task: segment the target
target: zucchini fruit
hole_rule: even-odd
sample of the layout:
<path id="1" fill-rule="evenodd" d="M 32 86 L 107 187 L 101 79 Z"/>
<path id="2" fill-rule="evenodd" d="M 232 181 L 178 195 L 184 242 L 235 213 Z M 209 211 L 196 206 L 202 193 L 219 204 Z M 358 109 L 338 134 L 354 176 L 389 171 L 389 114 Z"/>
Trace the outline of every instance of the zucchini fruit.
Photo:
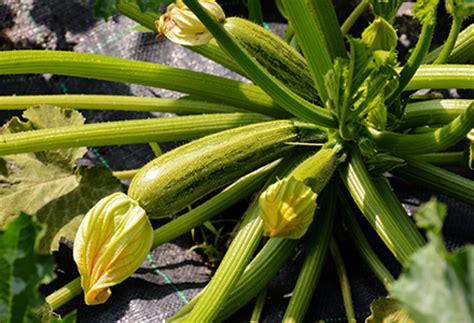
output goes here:
<path id="1" fill-rule="evenodd" d="M 263 67 L 267 69 L 269 73 L 284 83 L 287 87 L 300 96 L 311 102 L 316 103 L 320 102 L 319 98 L 309 71 L 309 68 L 302 55 L 295 50 L 283 40 L 261 26 L 247 20 L 235 17 L 225 19 L 224 27 Z M 214 38 L 211 42 L 215 42 Z"/>
<path id="2" fill-rule="evenodd" d="M 282 156 L 294 147 L 285 143 L 300 139 L 299 129 L 291 120 L 279 120 L 259 123 L 216 133 L 191 142 L 160 156 L 143 167 L 132 180 L 128 193 L 131 198 L 135 199 L 150 217 L 154 218 L 172 215 L 211 192 L 220 188 L 232 182 L 253 170 Z"/>

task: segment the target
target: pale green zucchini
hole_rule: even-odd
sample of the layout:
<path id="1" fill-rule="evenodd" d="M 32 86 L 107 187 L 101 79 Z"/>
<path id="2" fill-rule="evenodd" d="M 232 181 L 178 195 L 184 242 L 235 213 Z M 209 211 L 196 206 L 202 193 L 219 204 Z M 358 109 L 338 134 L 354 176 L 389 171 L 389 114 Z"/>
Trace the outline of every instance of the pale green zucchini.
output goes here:
<path id="1" fill-rule="evenodd" d="M 171 215 L 185 208 L 189 205 L 207 194 L 224 186 L 255 169 L 282 156 L 294 147 L 285 143 L 301 139 L 298 127 L 291 120 L 279 120 L 260 123 L 224 131 L 191 142 L 160 156 L 143 167 L 132 180 L 128 193 L 130 197 L 136 200 L 147 212 L 150 217 L 161 217 Z"/>

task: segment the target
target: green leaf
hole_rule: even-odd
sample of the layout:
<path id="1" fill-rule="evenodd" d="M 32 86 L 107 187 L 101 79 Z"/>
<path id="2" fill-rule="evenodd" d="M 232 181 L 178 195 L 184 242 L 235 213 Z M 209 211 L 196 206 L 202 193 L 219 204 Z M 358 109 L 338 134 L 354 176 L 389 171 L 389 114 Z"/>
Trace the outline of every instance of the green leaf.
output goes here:
<path id="1" fill-rule="evenodd" d="M 368 323 L 414 323 L 407 313 L 400 309 L 399 305 L 395 300 L 387 298 L 379 298 L 374 301 L 370 306 L 371 310 L 371 315 L 367 318 L 365 322 Z"/>
<path id="2" fill-rule="evenodd" d="M 367 168 L 371 175 L 375 176 L 382 175 L 386 172 L 388 172 L 398 167 L 406 165 L 406 161 L 402 159 L 389 154 L 383 153 L 379 153 L 367 160 Z"/>
<path id="3" fill-rule="evenodd" d="M 444 247 L 441 233 L 442 225 L 446 212 L 446 207 L 433 199 L 421 206 L 415 215 L 415 219 L 418 225 L 428 230 L 429 243 L 413 254 L 406 270 L 392 286 L 390 295 L 399 302 L 400 306 L 417 322 L 474 322 L 474 281 L 472 273 L 474 272 L 474 245 L 468 245 L 462 249 L 448 254 Z"/>
<path id="4" fill-rule="evenodd" d="M 120 183 L 112 176 L 111 171 L 104 168 L 76 168 L 75 161 L 86 152 L 86 148 L 73 148 L 36 153 L 12 155 L 0 158 L 0 214 L 0 228 L 12 221 L 21 211 L 31 214 L 37 214 L 39 222 L 47 224 L 47 231 L 40 244 L 40 251 L 45 253 L 56 249 L 60 236 L 64 236 L 72 240 L 81 218 L 90 207 L 101 198 L 113 192 L 120 190 Z M 46 127 L 52 127 L 81 124 L 85 121 L 77 111 L 42 106 L 26 110 L 23 116 L 28 119 L 25 123 L 14 117 L 6 126 L 3 132 L 17 132 L 28 129 L 42 129 Z"/>
<path id="5" fill-rule="evenodd" d="M 393 285 L 391 295 L 400 302 L 401 307 L 417 322 L 443 323 L 448 322 L 474 322 L 474 304 L 472 296 L 474 292 L 474 284 L 472 274 L 474 270 L 474 247 L 471 245 L 460 251 L 449 255 L 445 258 L 434 244 L 430 243 L 414 254 L 408 269 Z"/>
<path id="6" fill-rule="evenodd" d="M 437 7 L 440 0 L 418 0 L 413 8 L 413 13 L 416 18 L 421 21 L 423 25 L 434 25 L 436 22 Z"/>
<path id="7" fill-rule="evenodd" d="M 38 308 L 45 305 L 44 297 L 39 294 L 38 289 L 39 285 L 50 282 L 53 278 L 54 261 L 52 256 L 36 254 L 38 241 L 41 236 L 42 227 L 34 222 L 33 218 L 23 213 L 21 213 L 16 219 L 8 225 L 5 231 L 0 231 L 0 322 L 22 322 L 33 319 Z"/>
<path id="8" fill-rule="evenodd" d="M 116 10 L 116 4 L 117 0 L 96 0 L 94 6 L 94 14 L 96 17 L 100 17 L 106 19 L 108 19 Z"/>
<path id="9" fill-rule="evenodd" d="M 417 226 L 437 235 L 440 235 L 445 217 L 446 217 L 446 211 L 447 209 L 445 204 L 437 202 L 436 198 L 432 198 L 429 202 L 423 204 L 419 207 L 414 216 Z"/>

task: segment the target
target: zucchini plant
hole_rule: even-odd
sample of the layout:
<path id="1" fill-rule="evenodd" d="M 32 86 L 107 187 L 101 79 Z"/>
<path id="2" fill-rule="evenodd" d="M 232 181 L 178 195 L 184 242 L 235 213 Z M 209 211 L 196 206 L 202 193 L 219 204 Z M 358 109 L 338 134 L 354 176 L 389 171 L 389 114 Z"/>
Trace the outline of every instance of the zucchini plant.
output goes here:
<path id="1" fill-rule="evenodd" d="M 474 50 L 473 25 L 461 30 L 462 22 L 472 14 L 474 6 L 466 1 L 447 0 L 446 7 L 454 19 L 449 36 L 442 48 L 430 52 L 439 0 L 418 0 L 412 11 L 422 26 L 419 38 L 405 64 L 401 64 L 396 51 L 397 35 L 392 23 L 401 1 L 362 0 L 343 24 L 339 25 L 331 0 L 277 0 L 277 6 L 288 22 L 287 33 L 281 38 L 263 28 L 259 1 L 248 1 L 254 22 L 240 18 L 228 18 L 215 0 L 177 0 L 160 16 L 159 1 L 101 0 L 96 2 L 96 13 L 107 18 L 114 9 L 170 40 L 188 47 L 251 80 L 252 84 L 157 64 L 83 53 L 29 50 L 0 52 L 0 74 L 47 73 L 145 85 L 178 91 L 190 95 L 182 99 L 171 99 L 89 95 L 53 95 L 0 97 L 0 109 L 23 109 L 39 104 L 71 109 L 112 109 L 173 112 L 180 115 L 172 118 L 125 121 L 92 124 L 64 123 L 41 127 L 30 122 L 28 127 L 13 119 L 0 136 L 0 165 L 9 171 L 0 172 L 0 179 L 7 184 L 18 154 L 38 155 L 82 147 L 192 140 L 187 144 L 159 156 L 139 170 L 115 174 L 118 178 L 133 177 L 127 195 L 115 192 L 102 198 L 86 215 L 77 230 L 74 253 L 81 276 L 45 298 L 53 311 L 84 291 L 86 304 L 102 304 L 110 295 L 110 287 L 123 281 L 138 267 L 148 251 L 201 225 L 249 195 L 253 197 L 213 278 L 200 294 L 169 319 L 196 322 L 223 321 L 260 294 L 292 254 L 300 239 L 307 238 L 310 242 L 306 257 L 284 317 L 285 321 L 303 321 L 326 258 L 330 255 L 337 267 L 348 321 L 355 321 L 347 273 L 333 228 L 343 221 L 363 259 L 390 293 L 394 279 L 374 252 L 361 230 L 352 209 L 356 207 L 404 269 L 408 270 L 412 257 L 426 242 L 392 190 L 386 175 L 391 173 L 469 204 L 474 205 L 474 182 L 442 167 L 448 166 L 473 167 L 474 100 L 420 98 L 415 91 L 419 89 L 474 89 L 474 68 L 469 64 Z M 375 17 L 359 38 L 348 35 L 352 25 L 369 6 Z M 180 216 L 153 230 L 147 218 L 167 217 L 180 212 Z M 61 109 L 63 116 L 77 112 Z M 14 216 L 0 220 L 0 224 L 8 223 Z M 41 111 L 58 108 L 42 106 Z M 336 204 L 344 206 L 336 212 Z M 263 236 L 268 237 L 260 247 Z"/>

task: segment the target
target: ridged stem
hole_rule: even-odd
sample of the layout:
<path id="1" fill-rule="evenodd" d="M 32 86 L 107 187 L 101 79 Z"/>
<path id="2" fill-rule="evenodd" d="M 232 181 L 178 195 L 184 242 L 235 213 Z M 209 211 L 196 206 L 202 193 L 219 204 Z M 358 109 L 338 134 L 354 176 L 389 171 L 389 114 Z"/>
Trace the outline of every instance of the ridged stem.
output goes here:
<path id="1" fill-rule="evenodd" d="M 116 95 L 87 95 L 81 94 L 77 95 L 71 94 L 66 95 L 38 95 L 16 96 L 0 96 L 0 110 L 19 110 L 38 105 L 51 105 L 64 108 L 69 108 L 93 110 L 114 110 L 129 111 L 152 112 L 166 112 L 180 114 L 224 113 L 241 112 L 245 110 L 222 104 L 191 100 L 145 97 L 124 96 Z"/>
<path id="2" fill-rule="evenodd" d="M 431 100 L 412 103 L 407 105 L 399 127 L 401 129 L 414 128 L 428 124 L 444 124 L 450 122 L 466 110 L 474 101 L 474 100 L 465 100 L 457 99 L 453 100 L 450 99 L 446 100 Z"/>
<path id="3" fill-rule="evenodd" d="M 402 91 L 407 90 L 406 86 L 415 74 L 417 70 L 422 63 L 424 58 L 428 52 L 431 42 L 435 28 L 435 22 L 431 23 L 427 23 L 423 24 L 420 36 L 417 43 L 415 47 L 411 53 L 405 65 L 402 69 L 400 73 L 398 88 L 391 95 L 386 101 L 386 105 L 389 106 L 399 97 Z"/>
<path id="4" fill-rule="evenodd" d="M 216 22 L 202 6 L 196 1 L 184 0 L 184 3 L 190 8 L 213 35 L 218 42 L 227 52 L 232 57 L 239 63 L 242 68 L 258 86 L 274 99 L 276 103 L 289 112 L 302 119 L 326 127 L 336 127 L 336 122 L 328 110 L 317 106 L 303 99 L 290 90 L 280 81 L 271 75 L 228 33 L 220 23 Z"/>
<path id="5" fill-rule="evenodd" d="M 397 168 L 392 171 L 395 174 L 420 186 L 435 190 L 443 194 L 456 198 L 472 205 L 474 205 L 474 181 L 468 179 L 444 169 L 416 159 L 411 157 L 402 157 L 407 161 L 407 165 L 402 167 Z"/>
<path id="6" fill-rule="evenodd" d="M 388 291 L 394 280 L 392 275 L 382 262 L 369 243 L 362 230 L 352 210 L 344 196 L 341 190 L 338 193 L 339 198 L 338 200 L 341 204 L 344 210 L 343 215 L 353 242 L 358 252 L 363 259 L 375 275 Z"/>
<path id="7" fill-rule="evenodd" d="M 267 296 L 267 289 L 263 289 L 258 295 L 255 302 L 255 306 L 254 306 L 250 320 L 250 323 L 256 323 L 260 322 L 260 319 L 266 302 Z"/>
<path id="8" fill-rule="evenodd" d="M 113 176 L 120 180 L 128 179 L 132 179 L 138 172 L 141 169 L 131 169 L 133 170 L 116 171 L 112 172 Z"/>
<path id="9" fill-rule="evenodd" d="M 262 221 L 259 215 L 260 209 L 259 210 L 258 200 L 254 200 L 247 213 L 235 237 L 229 247 L 216 272 L 208 285 L 185 320 L 188 322 L 209 322 L 215 320 L 221 310 L 232 290 L 248 264 L 263 234 L 263 228 Z M 288 169 L 293 167 L 297 158 L 289 158 L 279 165 L 265 185 L 264 189 L 274 181 L 276 177 L 287 173 Z"/>
<path id="10" fill-rule="evenodd" d="M 109 122 L 67 127 L 52 128 L 0 135 L 0 156 L 10 154 L 41 151 L 55 149 L 76 147 L 116 145 L 155 142 L 162 142 L 192 139 L 220 131 L 265 120 L 261 115 L 248 113 L 232 113 L 230 114 L 216 114 L 193 116 L 187 116 L 171 118 L 156 118 L 141 120 L 133 120 Z"/>
<path id="11" fill-rule="evenodd" d="M 414 224 L 409 225 L 408 222 L 399 219 L 397 215 L 388 205 L 385 198 L 378 189 L 366 168 L 360 151 L 355 147 L 351 154 L 349 162 L 344 166 L 340 168 L 341 176 L 345 184 L 353 199 L 365 217 L 382 240 L 395 257 L 403 266 L 407 266 L 410 257 L 420 246 L 419 241 L 412 235 L 407 235 L 406 232 L 417 230 Z"/>
<path id="12" fill-rule="evenodd" d="M 82 292 L 80 277 L 76 278 L 53 293 L 46 297 L 46 301 L 49 305 L 53 311 L 64 305 L 75 297 L 81 294 Z"/>
<path id="13" fill-rule="evenodd" d="M 474 67 L 471 65 L 462 65 L 446 64 L 444 65 L 423 65 L 418 68 L 416 72 L 406 85 L 404 89 L 405 91 L 423 89 L 427 88 L 434 89 L 447 89 L 451 88 L 464 89 L 474 89 Z"/>
<path id="14" fill-rule="evenodd" d="M 369 1 L 367 0 L 361 0 L 344 22 L 341 27 L 341 33 L 344 35 L 348 34 L 350 30 L 357 20 L 365 11 L 369 5 Z"/>
<path id="15" fill-rule="evenodd" d="M 224 103 L 229 105 L 256 112 L 268 114 L 274 116 L 284 116 L 288 114 L 275 105 L 273 100 L 257 86 L 203 73 L 152 63 L 124 59 L 95 54 L 59 51 L 19 50 L 17 51 L 6 51 L 0 52 L 0 74 L 19 74 L 48 73 L 110 81 L 114 82 L 131 83 L 162 88 L 196 95 L 214 102 Z"/>
<path id="16" fill-rule="evenodd" d="M 347 321 L 350 323 L 355 323 L 356 321 L 349 281 L 346 268 L 339 248 L 335 240 L 333 238 L 330 243 L 330 250 L 333 261 L 335 265 L 339 280 L 344 304 Z"/>
<path id="17" fill-rule="evenodd" d="M 466 157 L 464 152 L 444 152 L 440 153 L 422 154 L 416 155 L 412 155 L 411 157 L 420 161 L 428 163 L 435 166 L 452 166 L 463 167 L 467 166 L 467 162 Z"/>
<path id="18" fill-rule="evenodd" d="M 323 201 L 321 208 L 317 213 L 314 224 L 310 228 L 311 237 L 312 237 L 304 262 L 302 266 L 288 306 L 286 310 L 282 321 L 287 323 L 292 322 L 303 322 L 316 287 L 324 264 L 326 260 L 327 251 L 331 238 L 332 234 L 336 208 L 335 193 L 332 184 L 324 192 L 321 201 Z"/>
<path id="19" fill-rule="evenodd" d="M 419 154 L 437 152 L 449 148 L 464 138 L 469 131 L 474 127 L 474 103 L 470 103 L 472 104 L 461 114 L 448 124 L 442 127 L 428 133 L 416 134 L 403 134 L 387 131 L 379 131 L 372 128 L 368 128 L 368 134 L 380 150 L 401 154 Z"/>
<path id="20" fill-rule="evenodd" d="M 440 54 L 435 60 L 432 64 L 444 64 L 448 62 L 450 56 L 455 44 L 459 33 L 462 26 L 463 18 L 458 16 L 454 16 L 450 31 L 447 39 L 443 46 L 443 47 Z"/>
<path id="21" fill-rule="evenodd" d="M 122 0 L 116 0 L 116 7 L 117 11 L 135 21 L 151 30 L 156 31 L 155 25 L 155 21 L 159 19 L 159 14 L 152 12 L 148 12 L 144 13 L 136 3 L 132 1 Z"/>
<path id="22" fill-rule="evenodd" d="M 474 51 L 474 24 L 471 24 L 461 32 L 460 32 L 457 38 L 456 42 L 446 63 L 457 64 L 463 64 L 469 62 L 472 58 L 472 54 Z M 441 46 L 431 52 L 426 56 L 424 60 L 424 64 L 429 64 L 433 62 L 440 54 L 444 47 L 445 46 Z"/>

